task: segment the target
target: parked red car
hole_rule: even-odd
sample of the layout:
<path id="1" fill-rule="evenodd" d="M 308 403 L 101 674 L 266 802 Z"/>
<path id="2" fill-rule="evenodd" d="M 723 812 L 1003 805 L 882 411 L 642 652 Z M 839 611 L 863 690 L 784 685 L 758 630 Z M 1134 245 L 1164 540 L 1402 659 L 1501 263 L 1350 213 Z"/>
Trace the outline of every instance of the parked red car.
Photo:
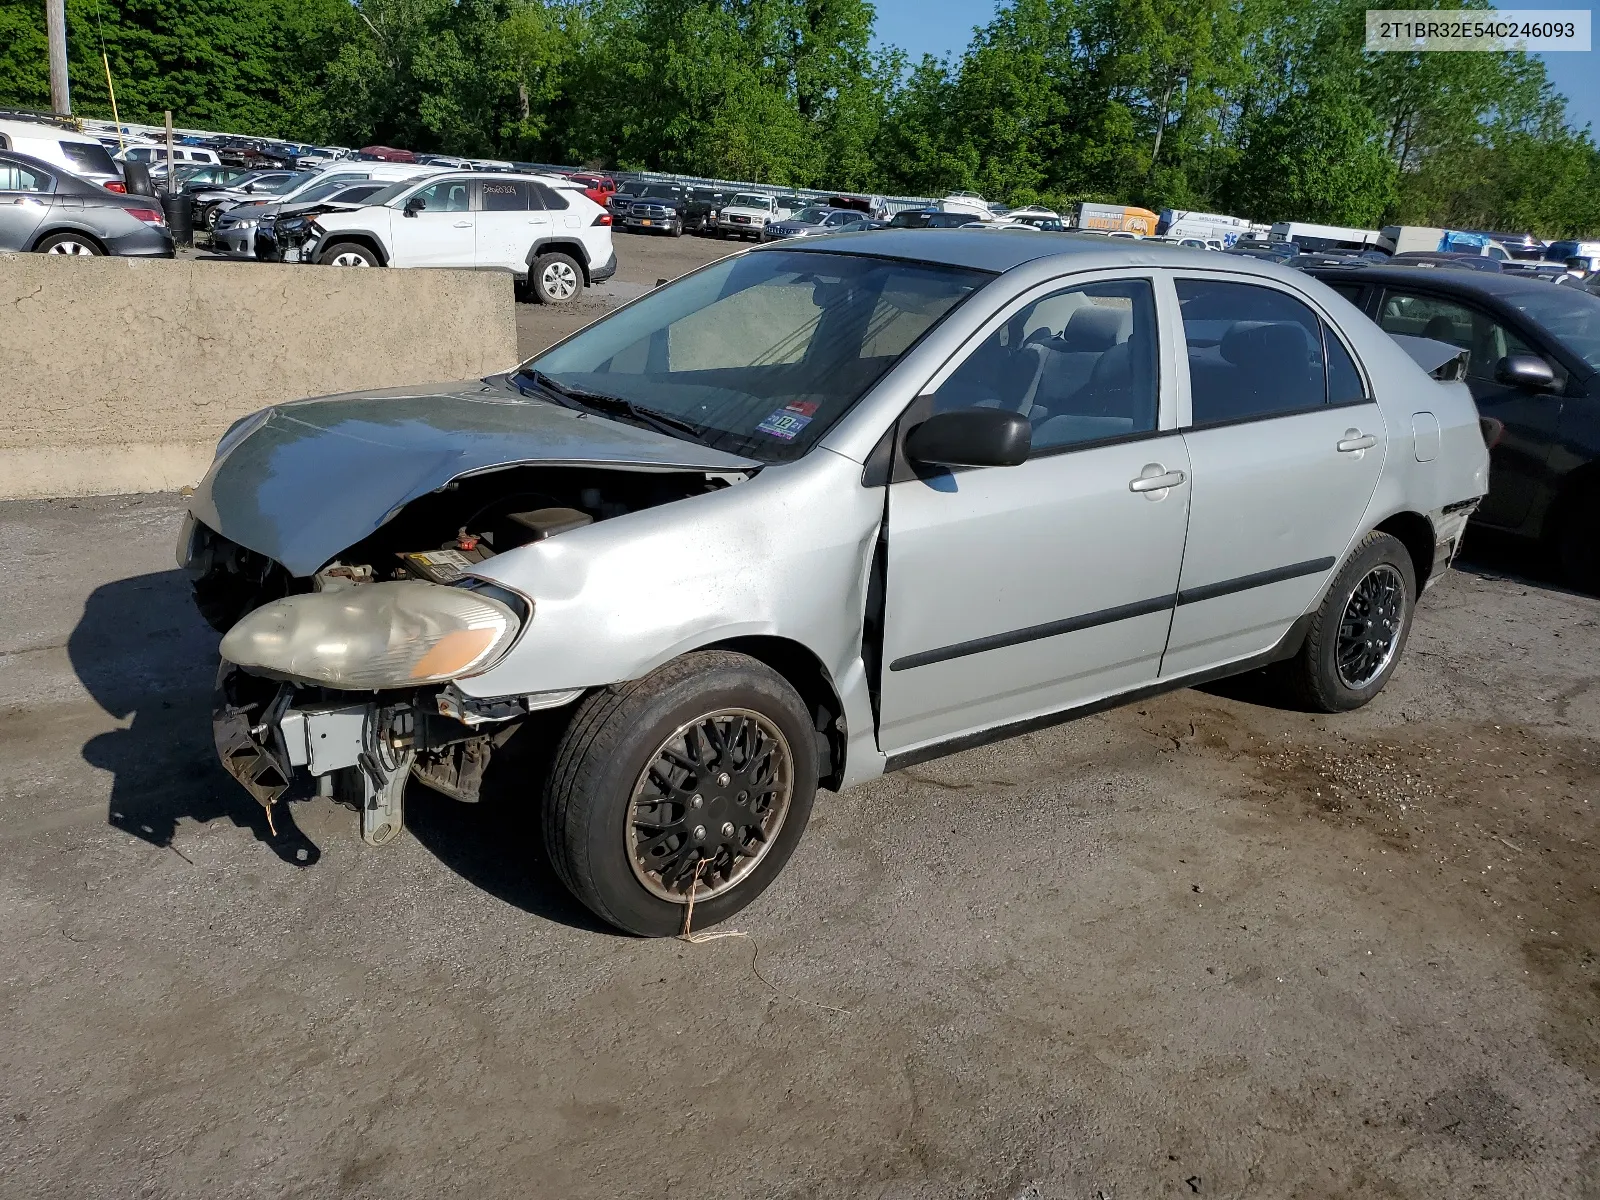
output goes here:
<path id="1" fill-rule="evenodd" d="M 587 173 L 572 173 L 568 177 L 583 187 L 585 195 L 596 203 L 606 207 L 617 190 L 614 180 L 606 176 Z"/>
<path id="2" fill-rule="evenodd" d="M 411 164 L 417 161 L 415 152 L 378 145 L 360 148 L 359 157 L 364 159 L 398 163 Z"/>

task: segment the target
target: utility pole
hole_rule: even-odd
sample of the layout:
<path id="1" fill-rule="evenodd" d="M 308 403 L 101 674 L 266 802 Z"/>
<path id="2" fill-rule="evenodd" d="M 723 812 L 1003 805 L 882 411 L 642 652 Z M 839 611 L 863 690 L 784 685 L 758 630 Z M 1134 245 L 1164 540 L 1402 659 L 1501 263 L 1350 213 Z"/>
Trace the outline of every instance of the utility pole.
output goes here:
<path id="1" fill-rule="evenodd" d="M 45 4 L 47 19 L 51 104 L 55 114 L 64 116 L 72 114 L 68 76 L 64 0 L 46 0 Z"/>

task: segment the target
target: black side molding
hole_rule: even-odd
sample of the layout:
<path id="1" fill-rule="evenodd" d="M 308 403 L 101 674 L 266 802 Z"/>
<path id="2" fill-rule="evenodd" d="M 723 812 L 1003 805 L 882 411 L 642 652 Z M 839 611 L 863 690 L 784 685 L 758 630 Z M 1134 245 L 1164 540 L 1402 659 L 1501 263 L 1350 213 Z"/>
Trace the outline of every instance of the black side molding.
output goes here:
<path id="1" fill-rule="evenodd" d="M 1175 596 L 1167 595 L 1008 632 L 991 635 L 965 642 L 901 657 L 891 662 L 889 670 L 899 671 L 1072 632 L 1168 610 L 1174 606 Z"/>
<path id="2" fill-rule="evenodd" d="M 1309 575 L 1322 573 L 1332 569 L 1337 560 L 1332 556 L 1314 560 L 1310 560 L 1211 584 L 1179 591 L 1176 602 L 1181 605 L 1200 602 Z"/>
<path id="3" fill-rule="evenodd" d="M 1260 655 L 1231 664 L 1154 683 L 1086 704 L 963 735 L 945 741 L 888 756 L 885 771 L 895 771 L 977 747 L 1082 718 L 1171 691 L 1197 686 L 1264 667 L 1293 657 L 1300 651 L 1315 613 L 1308 613 L 1299 618 L 1274 647 Z"/>
<path id="4" fill-rule="evenodd" d="M 1333 556 L 1294 564 L 1181 591 L 1176 594 L 1157 597 L 1012 631 L 1005 632 L 900 657 L 889 664 L 889 671 L 895 672 L 1091 628 L 1158 612 L 1330 570 L 1337 561 Z"/>

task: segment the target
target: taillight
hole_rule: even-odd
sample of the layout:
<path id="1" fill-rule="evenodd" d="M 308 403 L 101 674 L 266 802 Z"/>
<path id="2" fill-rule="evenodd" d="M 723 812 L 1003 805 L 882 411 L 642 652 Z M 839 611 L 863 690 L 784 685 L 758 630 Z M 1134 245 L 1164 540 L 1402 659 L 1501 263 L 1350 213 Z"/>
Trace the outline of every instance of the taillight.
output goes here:
<path id="1" fill-rule="evenodd" d="M 158 209 L 130 208 L 126 210 L 130 216 L 150 225 L 160 227 L 165 225 L 164 213 Z"/>
<path id="2" fill-rule="evenodd" d="M 109 181 L 103 185 L 106 190 L 126 195 L 127 191 L 125 184 L 120 181 Z"/>
<path id="3" fill-rule="evenodd" d="M 611 213 L 607 212 L 603 212 L 596 216 L 592 224 L 594 226 L 609 226 L 613 225 L 613 217 Z"/>

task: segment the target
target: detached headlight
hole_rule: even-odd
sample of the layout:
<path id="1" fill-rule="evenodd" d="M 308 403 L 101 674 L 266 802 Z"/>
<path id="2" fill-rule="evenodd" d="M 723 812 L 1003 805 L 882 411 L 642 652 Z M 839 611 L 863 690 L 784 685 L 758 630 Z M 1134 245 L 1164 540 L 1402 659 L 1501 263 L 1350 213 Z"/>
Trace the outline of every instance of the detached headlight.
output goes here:
<path id="1" fill-rule="evenodd" d="M 221 658 L 256 673 L 344 690 L 377 690 L 443 682 L 484 670 L 514 642 L 521 620 L 507 605 L 478 592 L 416 580 L 367 584 L 282 599 L 263 606 L 240 620 L 221 641 Z"/>

